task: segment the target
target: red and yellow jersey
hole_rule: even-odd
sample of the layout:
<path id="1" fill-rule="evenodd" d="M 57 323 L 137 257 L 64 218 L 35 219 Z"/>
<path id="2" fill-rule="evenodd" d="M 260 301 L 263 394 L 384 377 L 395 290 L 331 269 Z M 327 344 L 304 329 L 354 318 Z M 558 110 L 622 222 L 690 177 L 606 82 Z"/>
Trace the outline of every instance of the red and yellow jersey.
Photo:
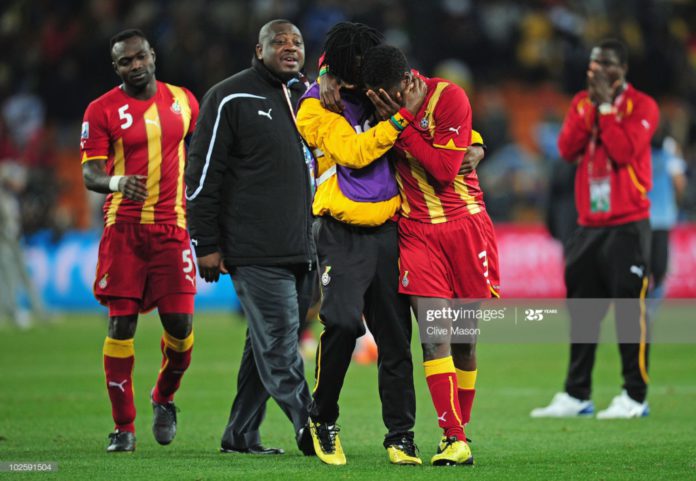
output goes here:
<path id="1" fill-rule="evenodd" d="M 466 93 L 457 85 L 442 79 L 421 77 L 426 83 L 428 91 L 425 101 L 415 119 L 400 136 L 393 151 L 396 161 L 397 180 L 402 198 L 401 212 L 403 217 L 427 223 L 438 224 L 486 211 L 476 171 L 466 175 L 458 175 L 467 147 L 472 144 L 482 142 L 481 136 L 472 129 L 472 110 Z"/>
<path id="2" fill-rule="evenodd" d="M 129 96 L 118 86 L 91 103 L 86 110 L 82 126 L 81 143 L 82 163 L 94 160 L 105 160 L 108 175 L 145 175 L 148 198 L 143 202 L 136 202 L 126 199 L 120 191 L 109 194 L 104 205 L 105 221 L 106 226 L 116 223 L 171 224 L 186 228 L 186 212 L 184 182 L 186 157 L 184 138 L 194 130 L 199 110 L 198 102 L 187 89 L 158 81 L 156 94 L 148 100 L 140 100 Z"/>

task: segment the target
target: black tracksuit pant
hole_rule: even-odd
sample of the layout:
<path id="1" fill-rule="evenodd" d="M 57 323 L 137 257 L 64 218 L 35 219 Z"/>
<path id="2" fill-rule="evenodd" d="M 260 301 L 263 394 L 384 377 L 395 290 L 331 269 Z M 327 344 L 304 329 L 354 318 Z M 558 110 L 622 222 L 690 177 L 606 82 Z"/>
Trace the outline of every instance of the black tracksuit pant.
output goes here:
<path id="1" fill-rule="evenodd" d="M 260 445 L 260 426 L 265 416 L 267 399 L 273 398 L 293 424 L 296 436 L 307 421 L 310 395 L 304 372 L 304 364 L 298 349 L 298 329 L 310 306 L 314 275 L 305 265 L 282 266 L 238 266 L 230 269 L 233 282 L 248 323 L 245 345 L 237 380 L 237 391 L 221 442 L 223 448 L 243 449 Z"/>
<path id="2" fill-rule="evenodd" d="M 616 324 L 624 383 L 623 387 L 631 398 L 639 402 L 645 401 L 647 391 L 648 343 L 648 326 L 644 301 L 648 285 L 650 258 L 650 227 L 648 219 L 616 226 L 590 228 L 580 226 L 568 243 L 565 276 L 571 321 L 571 338 L 570 361 L 565 386 L 566 392 L 573 397 L 584 400 L 590 399 L 592 375 L 600 324 L 607 312 L 612 299 L 625 299 L 615 304 Z M 571 299 L 589 299 L 597 300 L 591 303 L 574 304 Z M 636 302 L 626 302 L 630 298 Z"/>
<path id="3" fill-rule="evenodd" d="M 319 318 L 324 326 L 317 353 L 316 381 L 309 413 L 316 422 L 334 423 L 339 416 L 338 399 L 357 339 L 365 333 L 362 314 L 378 345 L 378 380 L 383 420 L 388 430 L 384 443 L 385 447 L 404 436 L 413 437 L 412 429 L 415 421 L 415 394 L 413 382 L 413 367 L 410 346 L 412 326 L 408 297 L 398 294 L 398 240 L 396 223 L 389 221 L 381 226 L 370 228 L 351 226 L 328 217 L 317 219 L 315 234 L 319 258 L 323 299 Z"/>

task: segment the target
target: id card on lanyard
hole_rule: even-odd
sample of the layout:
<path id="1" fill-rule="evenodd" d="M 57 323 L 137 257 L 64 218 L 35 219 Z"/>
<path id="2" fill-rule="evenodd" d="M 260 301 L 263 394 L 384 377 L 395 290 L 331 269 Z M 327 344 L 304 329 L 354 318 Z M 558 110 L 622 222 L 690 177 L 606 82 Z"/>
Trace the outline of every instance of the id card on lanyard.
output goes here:
<path id="1" fill-rule="evenodd" d="M 598 137 L 598 128 L 594 125 L 590 145 L 590 158 L 588 164 L 589 196 L 591 213 L 608 213 L 611 209 L 611 168 L 609 158 L 604 153 L 603 158 L 597 159 L 597 148 L 600 141 Z"/>
<path id="2" fill-rule="evenodd" d="M 601 140 L 599 137 L 598 116 L 592 130 L 591 138 L 589 147 L 590 151 L 589 161 L 587 165 L 589 190 L 590 212 L 594 214 L 607 213 L 611 212 L 611 178 L 612 168 L 611 161 L 604 148 L 601 148 Z M 601 151 L 598 157 L 598 147 Z M 616 100 L 620 101 L 622 96 Z"/>

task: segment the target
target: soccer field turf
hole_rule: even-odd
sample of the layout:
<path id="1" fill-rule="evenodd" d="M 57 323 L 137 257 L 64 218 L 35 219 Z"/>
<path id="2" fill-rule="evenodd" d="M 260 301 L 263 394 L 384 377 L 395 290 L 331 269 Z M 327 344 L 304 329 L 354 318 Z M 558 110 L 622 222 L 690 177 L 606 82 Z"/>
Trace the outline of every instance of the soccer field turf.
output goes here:
<path id="1" fill-rule="evenodd" d="M 0 479 L 66 479 L 73 480 L 150 479 L 154 480 L 269 479 L 341 480 L 346 479 L 465 479 L 492 480 L 553 479 L 696 479 L 696 358 L 694 345 L 654 345 L 651 356 L 650 417 L 627 421 L 599 421 L 595 419 L 531 420 L 528 411 L 547 402 L 561 387 L 567 360 L 566 345 L 479 345 L 479 377 L 472 421 L 467 431 L 476 460 L 476 467 L 391 467 L 381 443 L 384 433 L 376 384 L 376 366 L 351 366 L 341 398 L 341 438 L 349 463 L 342 467 L 324 466 L 315 457 L 303 457 L 296 448 L 290 423 L 272 400 L 262 430 L 264 445 L 285 448 L 286 455 L 270 457 L 218 453 L 219 443 L 235 388 L 245 326 L 238 317 L 227 314 L 197 314 L 193 361 L 175 401 L 180 408 L 178 436 L 171 446 L 161 447 L 152 439 L 149 393 L 158 372 L 160 325 L 155 315 L 143 316 L 136 337 L 135 389 L 137 409 L 137 451 L 133 454 L 108 454 L 104 451 L 112 424 L 102 368 L 101 348 L 106 331 L 106 319 L 93 314 L 66 314 L 61 323 L 24 332 L 0 326 L 0 462 L 58 462 L 58 473 L 0 473 Z M 418 398 L 416 439 L 426 465 L 433 454 L 440 434 L 423 375 L 420 350 L 414 342 L 415 381 Z M 600 345 L 595 373 L 594 402 L 602 410 L 620 390 L 619 359 L 616 345 Z M 307 364 L 308 379 L 313 380 L 313 364 Z"/>

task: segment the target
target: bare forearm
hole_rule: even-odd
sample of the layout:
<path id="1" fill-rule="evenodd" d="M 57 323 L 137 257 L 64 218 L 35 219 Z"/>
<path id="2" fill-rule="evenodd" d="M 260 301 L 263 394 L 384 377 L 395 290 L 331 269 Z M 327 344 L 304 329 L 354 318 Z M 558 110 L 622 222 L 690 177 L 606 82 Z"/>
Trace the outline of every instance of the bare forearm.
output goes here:
<path id="1" fill-rule="evenodd" d="M 103 167 L 99 161 L 90 161 L 83 164 L 82 170 L 84 183 L 87 189 L 95 192 L 107 194 L 111 192 L 109 185 L 112 176 L 107 175 Z"/>
<path id="2" fill-rule="evenodd" d="M 140 175 L 123 175 L 109 176 L 106 172 L 103 161 L 90 161 L 83 164 L 83 177 L 86 188 L 95 192 L 104 193 L 118 192 L 122 193 L 124 197 L 131 200 L 140 202 L 144 201 L 147 197 L 146 176 Z"/>
<path id="3" fill-rule="evenodd" d="M 109 188 L 109 183 L 112 177 L 104 172 L 89 162 L 82 165 L 82 177 L 88 190 L 102 194 L 107 194 L 111 192 Z"/>

